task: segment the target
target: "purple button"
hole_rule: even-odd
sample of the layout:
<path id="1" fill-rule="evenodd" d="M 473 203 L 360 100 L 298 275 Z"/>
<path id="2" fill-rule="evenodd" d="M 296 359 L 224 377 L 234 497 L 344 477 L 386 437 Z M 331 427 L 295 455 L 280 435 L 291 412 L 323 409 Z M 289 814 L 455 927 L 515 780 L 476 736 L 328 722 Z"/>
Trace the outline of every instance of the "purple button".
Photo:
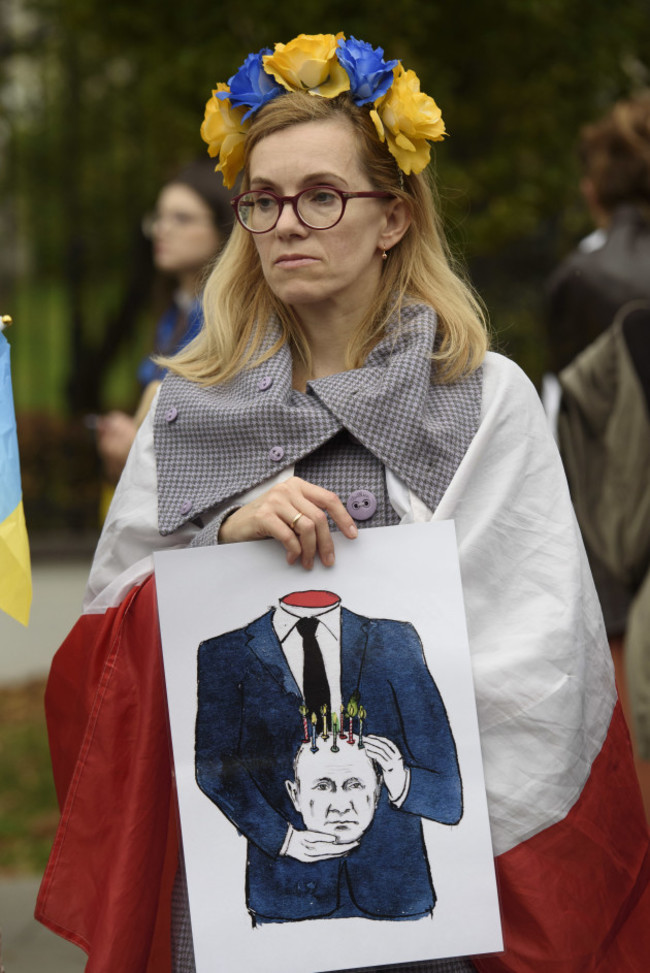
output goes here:
<path id="1" fill-rule="evenodd" d="M 165 415 L 165 419 L 167 423 L 171 423 L 175 421 L 178 415 L 178 411 L 176 407 L 172 406 L 166 411 Z"/>
<path id="2" fill-rule="evenodd" d="M 266 376 L 259 379 L 258 385 L 258 391 L 265 391 L 269 389 L 273 384 L 273 380 L 270 376 Z"/>
<path id="3" fill-rule="evenodd" d="M 364 521 L 371 518 L 377 510 L 377 502 L 375 496 L 370 491 L 361 489 L 353 492 L 349 497 L 346 504 L 346 508 L 351 516 L 358 521 Z"/>
<path id="4" fill-rule="evenodd" d="M 283 447 L 278 444 L 270 449 L 269 454 L 270 461 L 277 462 L 281 461 L 285 454 L 285 451 Z"/>
<path id="5" fill-rule="evenodd" d="M 191 511 L 193 507 L 193 502 L 188 499 L 184 501 L 181 506 L 180 511 L 181 515 L 186 515 Z"/>

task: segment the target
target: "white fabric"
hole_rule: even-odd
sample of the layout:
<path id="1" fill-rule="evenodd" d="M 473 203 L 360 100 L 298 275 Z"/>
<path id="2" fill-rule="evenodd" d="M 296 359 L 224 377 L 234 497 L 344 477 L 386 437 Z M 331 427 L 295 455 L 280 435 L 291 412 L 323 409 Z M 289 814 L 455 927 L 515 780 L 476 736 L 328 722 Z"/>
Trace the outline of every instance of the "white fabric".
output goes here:
<path id="1" fill-rule="evenodd" d="M 606 230 L 602 228 L 598 228 L 582 239 L 578 244 L 578 250 L 587 253 L 595 252 L 603 247 L 607 241 L 607 234 Z"/>
<path id="2" fill-rule="evenodd" d="M 558 453 L 534 387 L 515 364 L 490 352 L 485 360 L 482 414 L 479 429 L 434 515 L 388 470 L 388 494 L 403 523 L 453 519 L 456 525 L 491 822 L 494 851 L 498 855 L 565 816 L 578 797 L 606 735 L 615 700 L 613 670 L 602 619 Z M 86 602 L 90 612 L 118 603 L 138 573 L 151 571 L 151 559 L 136 564 L 144 555 L 165 547 L 187 547 L 197 528 L 190 524 L 165 539 L 158 534 L 156 519 L 156 478 L 151 417 L 142 427 L 113 501 L 93 565 Z M 290 467 L 237 501 L 242 503 L 294 472 Z"/>
<path id="3" fill-rule="evenodd" d="M 560 411 L 562 396 L 562 389 L 558 377 L 553 373 L 547 372 L 542 376 L 541 399 L 550 431 L 556 443 L 558 442 L 558 420 Z"/>

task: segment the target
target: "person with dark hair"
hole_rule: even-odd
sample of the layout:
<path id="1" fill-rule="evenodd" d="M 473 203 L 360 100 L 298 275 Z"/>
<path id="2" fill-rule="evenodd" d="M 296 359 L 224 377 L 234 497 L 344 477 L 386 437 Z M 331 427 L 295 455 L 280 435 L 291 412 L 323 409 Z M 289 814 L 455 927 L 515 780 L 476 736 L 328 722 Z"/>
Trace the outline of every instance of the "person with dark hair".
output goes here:
<path id="1" fill-rule="evenodd" d="M 561 263 L 548 282 L 548 326 L 551 371 L 558 373 L 611 324 L 617 311 L 629 300 L 650 299 L 650 108 L 650 91 L 617 103 L 606 116 L 582 129 L 578 148 L 582 170 L 581 191 L 597 230 Z"/>
<path id="2" fill-rule="evenodd" d="M 152 241 L 154 267 L 174 284 L 171 302 L 157 324 L 152 355 L 147 356 L 138 367 L 137 378 L 143 393 L 134 416 L 114 410 L 99 418 L 96 425 L 97 445 L 107 479 L 113 485 L 119 479 L 135 436 L 166 370 L 155 359 L 155 355 L 173 355 L 188 345 L 198 334 L 202 325 L 201 293 L 207 270 L 227 240 L 232 227 L 233 217 L 230 195 L 216 179 L 209 159 L 201 158 L 187 165 L 163 187 L 159 194 L 154 212 L 143 220 L 143 231 Z"/>

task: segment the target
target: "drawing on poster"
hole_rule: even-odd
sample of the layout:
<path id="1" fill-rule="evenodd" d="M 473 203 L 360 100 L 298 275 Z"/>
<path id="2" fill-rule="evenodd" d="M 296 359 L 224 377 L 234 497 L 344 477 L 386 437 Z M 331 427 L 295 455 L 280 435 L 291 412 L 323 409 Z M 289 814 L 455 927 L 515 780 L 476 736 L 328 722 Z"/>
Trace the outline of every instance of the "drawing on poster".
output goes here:
<path id="1" fill-rule="evenodd" d="M 244 626 L 201 642 L 198 652 L 198 693 L 195 747 L 196 784 L 247 840 L 245 894 L 252 925 L 347 917 L 403 921 L 430 917 L 437 903 L 422 831 L 422 818 L 446 825 L 457 825 L 463 814 L 462 785 L 456 747 L 445 705 L 427 666 L 419 635 L 410 622 L 361 616 L 343 605 L 334 592 L 310 589 L 284 595 L 276 606 Z"/>

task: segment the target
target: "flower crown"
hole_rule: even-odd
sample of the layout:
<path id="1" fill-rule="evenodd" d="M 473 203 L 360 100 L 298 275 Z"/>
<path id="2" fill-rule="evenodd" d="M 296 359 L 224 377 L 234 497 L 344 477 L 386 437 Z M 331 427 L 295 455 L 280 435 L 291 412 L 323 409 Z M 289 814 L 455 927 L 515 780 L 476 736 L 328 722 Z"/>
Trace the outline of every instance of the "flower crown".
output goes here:
<path id="1" fill-rule="evenodd" d="M 225 186 L 232 187 L 243 165 L 245 140 L 252 115 L 265 104 L 286 91 L 307 91 L 310 95 L 333 98 L 347 90 L 356 105 L 371 105 L 370 114 L 381 142 L 386 142 L 401 171 L 406 174 L 421 172 L 430 161 L 430 141 L 441 141 L 446 133 L 440 110 L 433 99 L 420 91 L 420 81 L 412 70 L 405 70 L 399 60 L 385 61 L 382 48 L 339 34 L 299 35 L 287 44 L 277 43 L 273 52 L 268 47 L 249 55 L 228 84 L 218 83 L 206 107 L 201 133 L 211 157 L 220 157 L 215 169 L 222 173 Z"/>

